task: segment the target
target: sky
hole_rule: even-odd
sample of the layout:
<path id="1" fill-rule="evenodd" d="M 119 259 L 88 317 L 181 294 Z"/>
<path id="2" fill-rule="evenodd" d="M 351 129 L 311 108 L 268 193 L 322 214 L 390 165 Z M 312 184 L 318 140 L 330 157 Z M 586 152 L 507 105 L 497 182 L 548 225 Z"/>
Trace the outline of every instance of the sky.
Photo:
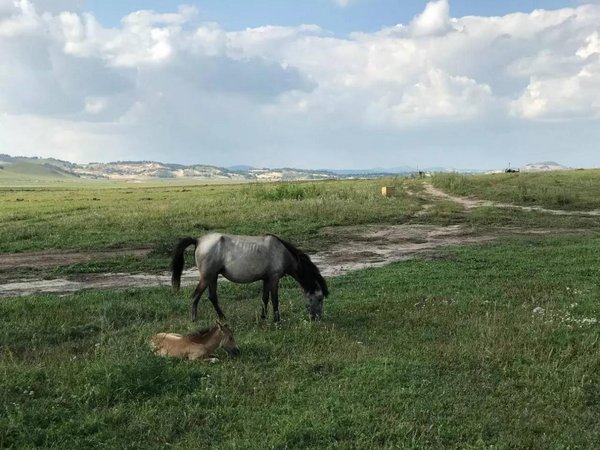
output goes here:
<path id="1" fill-rule="evenodd" d="M 407 0 L 257 0 L 253 1 L 213 0 L 180 2 L 167 0 L 0 0 L 0 154 L 53 157 L 78 162 L 129 160 L 151 160 L 187 164 L 350 169 L 406 166 L 493 169 L 551 160 L 573 167 L 600 167 L 600 1 L 434 0 L 430 2 Z"/>

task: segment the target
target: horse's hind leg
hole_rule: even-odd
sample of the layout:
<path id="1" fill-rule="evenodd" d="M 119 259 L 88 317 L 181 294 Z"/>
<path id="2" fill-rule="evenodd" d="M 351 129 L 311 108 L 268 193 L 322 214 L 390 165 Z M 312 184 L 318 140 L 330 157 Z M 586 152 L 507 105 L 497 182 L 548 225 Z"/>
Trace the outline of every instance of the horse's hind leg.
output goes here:
<path id="1" fill-rule="evenodd" d="M 211 280 L 209 284 L 209 299 L 211 302 L 220 320 L 225 318 L 225 316 L 220 307 L 218 303 L 217 290 L 217 279 L 215 276 L 214 280 Z"/>
<path id="2" fill-rule="evenodd" d="M 267 280 L 263 280 L 263 292 L 262 297 L 263 305 L 261 315 L 261 317 L 263 320 L 267 318 L 268 311 L 269 293 L 269 285 Z"/>
<path id="3" fill-rule="evenodd" d="M 205 281 L 201 280 L 198 284 L 194 291 L 192 295 L 192 321 L 196 321 L 197 319 L 197 307 L 200 299 L 207 286 L 207 284 Z"/>

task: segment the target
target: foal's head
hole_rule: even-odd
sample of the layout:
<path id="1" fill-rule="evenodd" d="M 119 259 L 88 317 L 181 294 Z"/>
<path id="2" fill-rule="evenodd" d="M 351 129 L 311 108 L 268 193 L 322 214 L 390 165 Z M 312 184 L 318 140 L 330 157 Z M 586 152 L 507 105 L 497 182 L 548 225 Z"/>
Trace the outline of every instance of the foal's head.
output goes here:
<path id="1" fill-rule="evenodd" d="M 225 324 L 217 321 L 218 332 L 220 336 L 220 346 L 227 352 L 229 356 L 239 356 L 240 352 L 239 348 L 234 338 L 233 333 L 229 327 Z"/>

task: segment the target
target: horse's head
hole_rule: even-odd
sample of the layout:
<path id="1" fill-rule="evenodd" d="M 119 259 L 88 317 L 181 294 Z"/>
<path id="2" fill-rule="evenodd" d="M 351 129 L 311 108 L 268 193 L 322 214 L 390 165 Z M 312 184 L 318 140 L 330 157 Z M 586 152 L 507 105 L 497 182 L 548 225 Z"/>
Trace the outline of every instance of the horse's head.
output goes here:
<path id="1" fill-rule="evenodd" d="M 313 290 L 305 291 L 304 295 L 305 299 L 305 306 L 311 320 L 320 320 L 322 316 L 323 312 L 323 301 L 325 296 L 322 290 L 320 288 Z"/>
<path id="2" fill-rule="evenodd" d="M 323 312 L 323 299 L 328 296 L 329 292 L 326 282 L 316 266 L 305 253 L 301 253 L 298 259 L 298 270 L 296 278 L 304 289 L 305 306 L 311 320 L 317 320 L 321 319 Z"/>
<path id="3" fill-rule="evenodd" d="M 217 322 L 218 327 L 221 335 L 220 346 L 227 352 L 229 356 L 239 356 L 240 350 L 234 338 L 233 333 L 229 327 L 225 323 Z"/>

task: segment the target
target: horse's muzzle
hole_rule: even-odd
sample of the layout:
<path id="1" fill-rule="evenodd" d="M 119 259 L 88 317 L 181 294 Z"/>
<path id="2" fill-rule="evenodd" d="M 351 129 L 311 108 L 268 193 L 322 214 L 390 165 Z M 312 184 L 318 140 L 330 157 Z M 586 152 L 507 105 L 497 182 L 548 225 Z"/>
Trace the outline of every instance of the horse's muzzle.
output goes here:
<path id="1" fill-rule="evenodd" d="M 240 351 L 239 347 L 235 347 L 228 351 L 230 356 L 235 357 L 239 356 L 241 352 Z"/>

